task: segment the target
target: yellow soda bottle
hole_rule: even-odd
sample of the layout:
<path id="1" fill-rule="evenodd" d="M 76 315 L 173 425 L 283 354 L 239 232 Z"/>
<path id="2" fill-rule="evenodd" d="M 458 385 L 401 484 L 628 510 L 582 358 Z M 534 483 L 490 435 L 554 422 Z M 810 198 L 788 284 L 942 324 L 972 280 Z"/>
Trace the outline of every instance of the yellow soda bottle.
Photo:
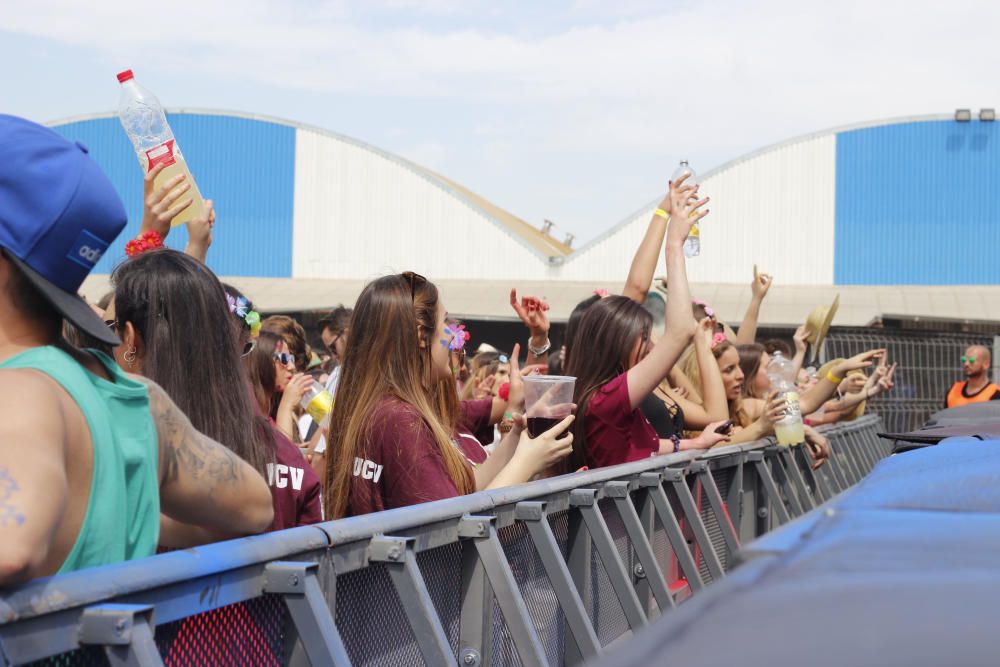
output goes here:
<path id="1" fill-rule="evenodd" d="M 204 215 L 204 201 L 170 128 L 163 108 L 156 96 L 136 82 L 132 70 L 125 70 L 117 75 L 122 88 L 118 109 L 119 119 L 133 145 L 144 174 L 161 164 L 166 165 L 153 182 L 156 188 L 182 172 L 187 178 L 183 181 L 191 187 L 177 202 L 190 198 L 193 202 L 172 220 L 172 226 L 180 225 Z"/>

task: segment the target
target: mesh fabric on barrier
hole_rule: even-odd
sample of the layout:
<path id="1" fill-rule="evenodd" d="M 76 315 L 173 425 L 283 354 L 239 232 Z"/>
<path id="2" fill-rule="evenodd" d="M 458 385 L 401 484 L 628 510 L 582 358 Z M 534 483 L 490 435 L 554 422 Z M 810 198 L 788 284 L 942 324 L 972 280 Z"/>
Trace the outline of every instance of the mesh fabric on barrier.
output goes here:
<path id="1" fill-rule="evenodd" d="M 608 576 L 604 565 L 595 548 L 591 549 L 591 579 L 590 600 L 585 600 L 599 640 L 603 646 L 607 646 L 630 629 L 621 604 Z M 619 554 L 627 554 L 622 560 L 631 579 L 631 544 L 625 532 L 624 526 L 611 499 L 601 499 L 599 503 L 599 508 L 604 517 Z"/>
<path id="2" fill-rule="evenodd" d="M 462 543 L 457 542 L 417 554 L 417 561 L 436 611 L 457 660 L 459 642 L 461 609 L 461 588 L 455 586 L 456 573 L 462 573 Z M 468 544 L 467 548 L 474 548 L 472 544 Z"/>
<path id="3" fill-rule="evenodd" d="M 102 649 L 98 647 L 88 646 L 35 662 L 27 663 L 26 667 L 109 667 L 109 663 Z"/>
<path id="4" fill-rule="evenodd" d="M 425 665 L 424 660 L 384 563 L 371 563 L 367 568 L 337 576 L 336 594 L 336 621 L 349 656 L 354 666 L 369 665 L 383 667 L 394 667 L 398 665 Z M 461 570 L 455 570 L 454 577 Z"/>
<path id="5" fill-rule="evenodd" d="M 268 595 L 241 603 L 234 604 L 156 627 L 155 641 L 166 667 L 230 665 L 279 665 L 283 663 L 285 635 L 288 627 L 289 619 L 286 606 L 279 596 Z"/>
<path id="6" fill-rule="evenodd" d="M 504 551 L 537 633 L 545 649 L 547 658 L 550 664 L 557 664 L 564 654 L 565 638 L 565 618 L 549 579 L 545 572 L 544 567 L 523 524 L 516 523 L 500 530 L 499 534 Z"/>

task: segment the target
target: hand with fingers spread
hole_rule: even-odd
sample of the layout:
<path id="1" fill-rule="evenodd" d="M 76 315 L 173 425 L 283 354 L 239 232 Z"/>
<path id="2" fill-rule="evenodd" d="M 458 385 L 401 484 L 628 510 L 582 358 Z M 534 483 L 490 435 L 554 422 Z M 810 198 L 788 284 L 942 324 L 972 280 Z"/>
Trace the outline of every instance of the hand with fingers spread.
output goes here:
<path id="1" fill-rule="evenodd" d="M 497 376 L 491 375 L 480 381 L 478 381 L 474 390 L 474 399 L 482 399 L 497 396 L 499 388 L 497 381 Z"/>
<path id="2" fill-rule="evenodd" d="M 216 215 L 214 208 L 214 202 L 210 200 L 204 200 L 204 215 L 190 220 L 186 223 L 188 230 L 188 241 L 185 253 L 204 263 L 207 256 L 208 250 L 212 243 L 212 231 L 215 223 Z"/>
<path id="3" fill-rule="evenodd" d="M 709 213 L 709 209 L 701 210 L 704 205 L 708 203 L 709 198 L 697 199 L 698 186 L 684 185 L 689 175 L 684 175 L 675 182 L 671 182 L 669 186 L 669 195 L 665 201 L 669 207 L 667 211 L 670 218 L 667 233 L 667 243 L 676 247 L 681 247 L 689 234 L 693 225 L 698 222 Z"/>
<path id="4" fill-rule="evenodd" d="M 549 306 L 545 299 L 535 296 L 525 296 L 518 300 L 516 288 L 511 290 L 510 297 L 511 306 L 528 329 L 530 334 L 530 346 L 537 350 L 545 349 L 549 344 L 549 333 L 551 326 L 547 313 Z"/>
<path id="5" fill-rule="evenodd" d="M 171 228 L 171 221 L 193 203 L 193 197 L 186 196 L 192 185 L 184 180 L 188 177 L 184 174 L 179 174 L 167 181 L 157 188 L 155 184 L 155 179 L 167 165 L 161 163 L 147 173 L 144 179 L 144 208 L 140 234 L 150 231 L 156 231 L 161 237 L 166 238 Z"/>
<path id="6" fill-rule="evenodd" d="M 859 370 L 871 367 L 876 360 L 884 356 L 887 351 L 884 349 L 876 349 L 867 351 L 845 360 L 837 364 L 831 372 L 838 377 L 844 377 L 849 372 L 853 370 Z"/>
<path id="7" fill-rule="evenodd" d="M 830 445 L 829 441 L 825 436 L 809 426 L 804 426 L 805 436 L 805 443 L 811 455 L 814 462 L 811 467 L 812 470 L 816 470 L 820 467 L 825 464 L 830 457 Z"/>
<path id="8" fill-rule="evenodd" d="M 761 301 L 765 298 L 773 282 L 773 278 L 770 274 L 759 272 L 756 263 L 754 266 L 754 276 L 752 284 L 752 297 L 754 300 Z"/>

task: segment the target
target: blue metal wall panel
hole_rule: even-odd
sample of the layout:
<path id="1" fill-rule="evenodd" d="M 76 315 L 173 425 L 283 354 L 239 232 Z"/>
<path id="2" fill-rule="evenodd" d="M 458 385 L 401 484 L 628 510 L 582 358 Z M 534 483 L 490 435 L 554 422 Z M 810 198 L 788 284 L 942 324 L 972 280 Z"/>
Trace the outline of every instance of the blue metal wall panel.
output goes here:
<path id="1" fill-rule="evenodd" d="M 896 124 L 843 132 L 837 136 L 835 257 L 835 283 L 840 284 L 912 284 L 927 285 L 1000 283 L 1000 265 L 995 256 L 1000 245 L 1000 127 L 997 123 L 933 121 Z"/>
<path id="2" fill-rule="evenodd" d="M 216 203 L 217 219 L 213 244 L 208 257 L 209 266 L 220 275 L 275 277 L 290 277 L 292 273 L 292 253 L 295 147 L 295 128 L 238 117 L 191 114 L 171 114 L 169 121 L 202 194 Z M 133 150 L 116 117 L 76 122 L 53 128 L 63 135 L 86 144 L 91 154 L 108 174 L 122 198 L 129 216 L 129 226 L 97 266 L 96 273 L 109 273 L 124 257 L 124 244 L 137 234 L 142 212 L 142 174 Z M 182 249 L 187 241 L 186 227 L 178 227 L 171 232 L 167 245 Z"/>

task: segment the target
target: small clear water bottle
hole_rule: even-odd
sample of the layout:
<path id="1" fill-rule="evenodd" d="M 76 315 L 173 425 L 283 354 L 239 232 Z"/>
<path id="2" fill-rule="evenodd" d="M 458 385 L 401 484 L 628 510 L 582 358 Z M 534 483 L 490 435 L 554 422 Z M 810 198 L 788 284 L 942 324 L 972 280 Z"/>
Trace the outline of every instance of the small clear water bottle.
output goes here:
<path id="1" fill-rule="evenodd" d="M 700 255 L 700 231 L 699 226 L 696 222 L 692 227 L 690 232 L 683 245 L 683 252 L 687 258 L 695 257 Z M 684 185 L 698 185 L 697 176 L 693 169 L 689 165 L 688 160 L 682 160 L 679 166 L 672 175 L 671 180 L 675 182 L 687 173 L 689 175 Z"/>

